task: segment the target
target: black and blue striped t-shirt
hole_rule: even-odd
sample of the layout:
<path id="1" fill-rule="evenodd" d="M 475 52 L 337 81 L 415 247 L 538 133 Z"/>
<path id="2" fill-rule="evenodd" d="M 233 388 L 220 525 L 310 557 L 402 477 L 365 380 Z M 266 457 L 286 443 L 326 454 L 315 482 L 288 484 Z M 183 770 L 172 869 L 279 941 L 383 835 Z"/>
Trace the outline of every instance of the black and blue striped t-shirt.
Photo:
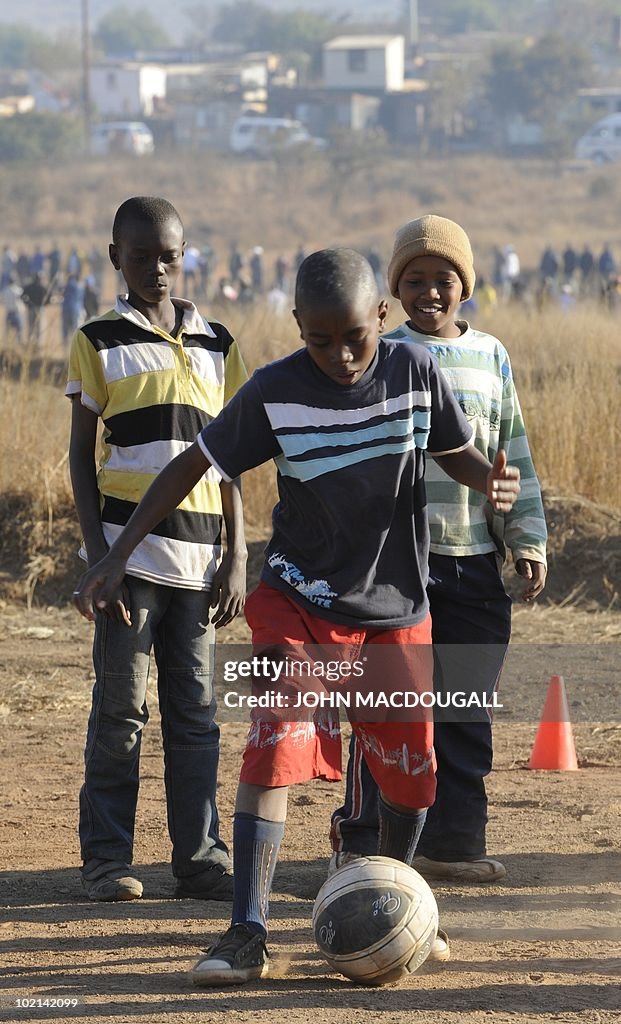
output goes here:
<path id="1" fill-rule="evenodd" d="M 422 348 L 380 341 L 375 359 L 358 384 L 339 386 L 319 370 L 304 348 L 257 371 L 214 421 L 201 430 L 198 441 L 206 456 L 227 480 L 274 458 L 278 471 L 279 501 L 273 512 L 273 533 L 267 548 L 262 578 L 313 613 L 338 623 L 387 629 L 404 627 L 421 621 L 427 613 L 426 583 L 429 539 L 424 482 L 424 451 L 438 455 L 462 450 L 470 444 L 472 432 L 432 356 Z"/>

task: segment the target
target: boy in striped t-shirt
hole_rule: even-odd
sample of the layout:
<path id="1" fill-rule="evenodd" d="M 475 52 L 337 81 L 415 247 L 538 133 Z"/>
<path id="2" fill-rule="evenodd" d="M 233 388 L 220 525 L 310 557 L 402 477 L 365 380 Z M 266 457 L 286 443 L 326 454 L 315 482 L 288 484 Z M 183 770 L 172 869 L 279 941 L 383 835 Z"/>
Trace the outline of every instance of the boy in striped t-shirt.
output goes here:
<path id="1" fill-rule="evenodd" d="M 195 484 L 212 465 L 228 480 L 269 460 L 277 465 L 279 494 L 260 583 L 245 605 L 257 664 L 252 683 L 268 700 L 275 690 L 262 691 L 277 665 L 280 703 L 256 706 L 243 757 L 234 823 L 235 891 L 230 928 L 192 970 L 193 982 L 206 986 L 237 984 L 263 976 L 268 970 L 266 940 L 269 893 L 286 819 L 288 786 L 311 778 L 340 779 L 340 736 L 329 715 L 302 721 L 295 698 L 303 697 L 306 674 L 296 675 L 295 664 L 315 671 L 340 665 L 336 694 L 356 696 L 357 685 L 352 663 L 375 668 L 368 674 L 384 696 L 412 690 L 429 695 L 432 677 L 428 600 L 426 595 L 428 536 L 424 486 L 424 452 L 428 448 L 455 477 L 484 492 L 497 510 L 509 510 L 519 492 L 519 471 L 499 453 L 493 465 L 472 445 L 472 431 L 431 355 L 421 348 L 379 339 L 387 312 L 368 261 L 350 249 L 315 252 L 301 264 L 296 279 L 295 315 L 305 347 L 258 370 L 216 419 L 201 430 L 196 443 L 163 470 L 107 555 L 84 576 L 74 603 L 85 616 L 111 599 L 136 544 Z M 379 790 L 380 831 L 377 852 L 410 863 L 435 789 L 431 720 L 370 716 L 363 708 L 362 716 L 348 712 Z M 426 948 L 435 959 L 449 959 L 447 936 L 428 934 Z"/>
<path id="2" fill-rule="evenodd" d="M 427 215 L 404 225 L 397 234 L 388 273 L 390 292 L 400 300 L 409 319 L 383 337 L 431 352 L 474 432 L 474 445 L 492 462 L 500 448 L 521 472 L 521 494 L 509 513 L 495 513 L 485 496 L 451 479 L 433 459 L 428 459 L 425 478 L 430 536 L 428 591 L 435 656 L 434 684 L 437 691 L 458 691 L 493 698 L 510 636 L 512 606 L 499 573 L 508 548 L 517 572 L 524 579 L 523 600 L 530 603 L 543 591 L 546 575 L 546 527 L 539 484 L 533 466 L 508 353 L 495 337 L 473 329 L 458 317 L 459 304 L 470 297 L 476 281 L 469 239 L 460 226 L 441 216 Z M 434 741 L 437 763 L 437 791 L 418 845 L 414 867 L 428 879 L 492 882 L 506 875 L 503 863 L 486 855 L 487 801 L 484 778 L 492 769 L 492 726 L 489 711 L 473 717 L 453 711 L 451 720 L 437 711 Z M 377 790 L 357 744 L 352 739 L 344 805 L 333 813 L 330 872 L 357 856 L 373 853 L 377 840 Z"/>
<path id="3" fill-rule="evenodd" d="M 235 483 L 222 482 L 216 470 L 208 470 L 184 501 L 157 522 L 132 555 L 126 573 L 107 606 L 97 613 L 93 653 L 96 680 L 85 751 L 85 780 L 80 792 L 79 827 L 83 884 L 90 899 L 107 902 L 140 898 L 143 886 L 131 870 L 138 786 L 141 733 L 148 718 L 146 695 L 150 651 L 155 650 L 165 761 L 165 783 L 173 872 L 177 880 L 175 895 L 207 899 L 232 899 L 233 883 L 228 849 L 220 837 L 216 799 L 219 740 L 212 684 L 214 629 L 227 624 L 242 607 L 245 595 L 245 547 L 240 493 Z M 69 466 L 83 539 L 82 556 L 93 566 L 115 541 L 158 471 L 193 443 L 196 433 L 214 418 L 247 377 L 235 340 L 221 324 L 205 322 L 191 302 L 170 296 L 182 270 L 183 225 L 171 203 L 158 197 L 134 197 L 121 204 L 114 219 L 110 259 L 127 284 L 128 296 L 119 296 L 113 310 L 84 324 L 73 337 L 66 394 L 73 400 Z M 97 470 L 95 452 L 99 418 L 103 421 L 102 453 Z M 228 549 L 222 559 L 221 527 L 224 516 Z"/>

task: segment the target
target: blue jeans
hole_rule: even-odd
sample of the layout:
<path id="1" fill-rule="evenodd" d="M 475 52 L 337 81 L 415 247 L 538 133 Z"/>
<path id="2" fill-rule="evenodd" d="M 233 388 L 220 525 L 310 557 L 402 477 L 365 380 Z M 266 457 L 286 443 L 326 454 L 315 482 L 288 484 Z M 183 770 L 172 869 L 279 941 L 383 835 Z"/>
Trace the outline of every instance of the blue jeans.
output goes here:
<path id="1" fill-rule="evenodd" d="M 432 635 L 434 646 L 434 686 L 437 691 L 462 689 L 467 692 L 485 692 L 490 698 L 497 685 L 511 633 L 511 601 L 505 591 L 494 554 L 457 557 L 430 554 L 428 594 L 432 619 Z M 434 721 L 434 746 L 437 762 L 437 789 L 435 802 L 429 809 L 416 854 L 446 862 L 478 859 L 486 855 L 487 797 L 484 780 L 493 767 L 492 718 L 470 721 L 463 717 L 458 720 Z M 378 821 L 377 788 L 353 737 L 350 743 L 344 804 L 332 814 L 331 842 L 333 849 L 370 855 L 377 852 Z"/>
<path id="2" fill-rule="evenodd" d="M 132 622 L 131 628 L 99 614 L 96 622 L 93 655 L 96 676 L 85 751 L 85 780 L 80 792 L 79 831 L 83 863 L 97 858 L 132 864 L 135 817 L 139 785 L 139 761 L 142 731 L 149 717 L 146 699 L 150 651 L 154 651 L 158 672 L 158 693 L 163 739 L 168 826 L 172 845 L 172 870 L 177 878 L 188 877 L 214 865 L 231 866 L 227 848 L 220 838 L 216 794 L 220 731 L 214 720 L 216 704 L 213 693 L 214 629 L 208 623 L 208 593 L 166 586 L 127 576 Z"/>

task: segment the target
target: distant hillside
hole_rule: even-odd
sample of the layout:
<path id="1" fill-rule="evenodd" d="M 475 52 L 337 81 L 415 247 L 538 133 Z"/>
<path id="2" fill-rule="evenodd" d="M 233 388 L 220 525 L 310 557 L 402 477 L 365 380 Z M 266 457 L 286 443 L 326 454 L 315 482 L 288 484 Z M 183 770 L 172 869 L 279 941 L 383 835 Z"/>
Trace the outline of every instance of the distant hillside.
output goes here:
<path id="1" fill-rule="evenodd" d="M 81 3 L 76 0 L 20 0 L 19 5 L 0 4 L 0 22 L 25 23 L 46 32 L 55 33 L 61 30 L 74 29 L 79 25 Z M 323 8 L 325 13 L 343 17 L 344 21 L 363 20 L 377 15 L 378 8 L 376 0 L 330 0 Z M 163 4 L 156 15 L 173 40 L 182 41 L 187 35 L 190 24 L 184 13 L 186 7 L 192 6 L 192 0 L 181 0 L 176 10 Z M 122 5 L 129 9 L 143 8 L 153 12 L 153 5 L 147 0 L 90 0 L 89 6 L 91 23 L 94 27 L 98 20 L 111 9 Z M 296 8 L 318 11 L 323 7 L 314 0 L 258 0 L 262 5 L 282 10 Z M 402 0 L 384 0 L 381 9 L 382 17 L 390 20 L 397 17 L 402 7 Z M 219 5 L 212 1 L 205 8 L 215 10 Z M 194 0 L 194 5 L 198 6 L 199 0 Z"/>

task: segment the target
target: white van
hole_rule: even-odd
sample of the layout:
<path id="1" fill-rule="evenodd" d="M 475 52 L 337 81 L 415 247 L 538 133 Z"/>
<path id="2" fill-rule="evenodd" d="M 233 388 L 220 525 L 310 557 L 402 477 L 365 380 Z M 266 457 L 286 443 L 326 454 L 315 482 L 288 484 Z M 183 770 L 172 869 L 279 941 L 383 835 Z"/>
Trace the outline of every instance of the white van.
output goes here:
<path id="1" fill-rule="evenodd" d="M 325 145 L 324 140 L 313 138 L 300 121 L 290 119 L 256 115 L 241 115 L 234 124 L 230 136 L 230 148 L 234 153 L 258 156 L 267 156 L 278 150 L 302 144 Z"/>
<path id="2" fill-rule="evenodd" d="M 621 160 L 621 112 L 611 114 L 595 123 L 578 141 L 575 148 L 575 159 L 589 160 L 597 164 L 601 164 Z"/>
<path id="3" fill-rule="evenodd" d="M 95 155 L 129 154 L 139 156 L 150 154 L 154 152 L 154 137 L 147 125 L 142 122 L 105 122 L 93 126 L 91 133 L 91 152 Z"/>

